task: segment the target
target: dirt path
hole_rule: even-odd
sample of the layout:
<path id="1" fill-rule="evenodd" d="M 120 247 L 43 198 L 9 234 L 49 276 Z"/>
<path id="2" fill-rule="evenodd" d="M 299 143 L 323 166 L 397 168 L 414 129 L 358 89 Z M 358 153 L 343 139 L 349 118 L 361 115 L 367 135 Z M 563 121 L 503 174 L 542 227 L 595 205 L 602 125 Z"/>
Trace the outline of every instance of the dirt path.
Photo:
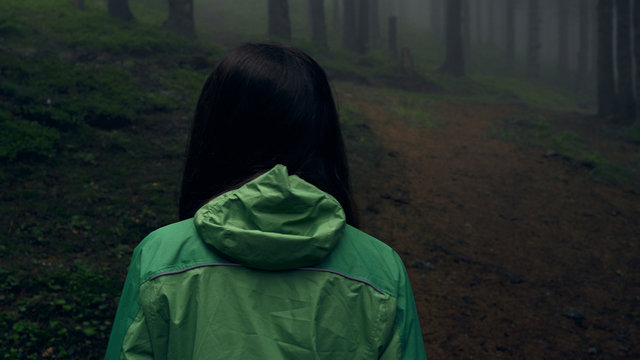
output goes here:
<path id="1" fill-rule="evenodd" d="M 585 169 L 566 166 L 559 157 L 545 157 L 545 150 L 500 141 L 489 136 L 488 130 L 493 120 L 533 111 L 509 106 L 434 104 L 432 108 L 444 125 L 434 129 L 401 121 L 375 100 L 359 94 L 358 89 L 346 87 L 338 91 L 352 97 L 367 119 L 355 128 L 373 133 L 374 144 L 367 146 L 348 140 L 354 177 L 354 186 L 362 217 L 362 228 L 384 240 L 400 253 L 408 266 L 419 310 L 428 356 L 433 359 L 456 358 L 597 359 L 640 358 L 640 198 L 635 192 L 594 182 Z"/>

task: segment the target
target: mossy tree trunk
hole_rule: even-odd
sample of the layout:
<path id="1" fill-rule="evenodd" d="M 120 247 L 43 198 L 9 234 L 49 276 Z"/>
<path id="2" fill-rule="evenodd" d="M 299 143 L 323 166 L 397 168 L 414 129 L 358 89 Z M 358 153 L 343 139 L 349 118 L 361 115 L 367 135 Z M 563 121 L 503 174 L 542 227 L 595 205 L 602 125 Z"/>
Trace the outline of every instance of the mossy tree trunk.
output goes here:
<path id="1" fill-rule="evenodd" d="M 169 15 L 168 19 L 164 24 L 167 29 L 179 35 L 187 37 L 194 40 L 196 37 L 193 12 L 193 0 L 169 0 Z"/>
<path id="2" fill-rule="evenodd" d="M 291 41 L 291 24 L 290 20 L 288 0 L 268 0 L 268 36 L 271 38 L 288 41 Z"/>
<path id="3" fill-rule="evenodd" d="M 107 6 L 108 8 L 108 12 L 111 17 L 125 21 L 133 21 L 134 18 L 130 10 L 128 0 L 108 0 Z"/>

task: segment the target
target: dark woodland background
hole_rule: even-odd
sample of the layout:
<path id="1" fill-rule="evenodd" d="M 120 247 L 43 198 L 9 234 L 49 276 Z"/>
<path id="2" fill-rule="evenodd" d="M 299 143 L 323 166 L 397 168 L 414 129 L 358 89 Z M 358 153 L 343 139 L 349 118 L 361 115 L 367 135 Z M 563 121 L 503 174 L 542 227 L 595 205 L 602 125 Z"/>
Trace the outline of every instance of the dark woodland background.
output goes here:
<path id="1" fill-rule="evenodd" d="M 230 48 L 247 41 L 288 42 L 310 53 L 327 70 L 338 103 L 363 230 L 390 244 L 401 255 L 411 276 L 428 358 L 607 359 L 640 359 L 640 110 L 640 2 L 627 0 L 143 0 L 1 0 L 0 11 L 0 359 L 99 359 L 103 356 L 130 256 L 137 243 L 150 231 L 177 220 L 177 194 L 190 120 L 201 86 L 217 60 Z"/>

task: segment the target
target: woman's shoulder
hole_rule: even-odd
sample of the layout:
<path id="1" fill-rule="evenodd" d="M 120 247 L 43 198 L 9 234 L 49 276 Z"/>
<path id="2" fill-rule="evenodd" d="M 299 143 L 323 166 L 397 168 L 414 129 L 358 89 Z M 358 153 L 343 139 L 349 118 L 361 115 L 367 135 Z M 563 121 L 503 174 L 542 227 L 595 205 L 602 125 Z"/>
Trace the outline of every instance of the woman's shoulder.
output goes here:
<path id="1" fill-rule="evenodd" d="M 329 257 L 319 266 L 327 268 L 367 282 L 395 297 L 398 290 L 398 284 L 403 281 L 406 276 L 406 270 L 400 257 L 390 246 L 370 235 L 354 227 L 347 225 L 342 239 Z"/>
<path id="2" fill-rule="evenodd" d="M 152 232 L 141 241 L 134 251 L 134 256 L 140 264 L 141 274 L 144 281 L 149 279 L 160 273 L 179 270 L 188 268 L 192 266 L 204 263 L 215 263 L 223 261 L 206 246 L 201 240 L 196 230 L 191 218 L 162 227 Z"/>

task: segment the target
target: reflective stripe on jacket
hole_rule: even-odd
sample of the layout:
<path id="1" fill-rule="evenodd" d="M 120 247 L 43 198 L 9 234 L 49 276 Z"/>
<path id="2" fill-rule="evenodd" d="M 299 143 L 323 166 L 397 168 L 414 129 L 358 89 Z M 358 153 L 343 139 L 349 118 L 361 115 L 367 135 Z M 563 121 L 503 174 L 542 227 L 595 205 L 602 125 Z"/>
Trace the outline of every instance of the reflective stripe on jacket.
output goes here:
<path id="1" fill-rule="evenodd" d="M 105 359 L 426 359 L 414 300 L 406 271 L 399 256 L 388 246 L 345 223 L 342 208 L 334 198 L 294 175 L 289 176 L 285 167 L 280 165 L 239 188 L 217 197 L 199 210 L 195 217 L 156 230 L 144 239 L 135 249 L 114 323 Z"/>

